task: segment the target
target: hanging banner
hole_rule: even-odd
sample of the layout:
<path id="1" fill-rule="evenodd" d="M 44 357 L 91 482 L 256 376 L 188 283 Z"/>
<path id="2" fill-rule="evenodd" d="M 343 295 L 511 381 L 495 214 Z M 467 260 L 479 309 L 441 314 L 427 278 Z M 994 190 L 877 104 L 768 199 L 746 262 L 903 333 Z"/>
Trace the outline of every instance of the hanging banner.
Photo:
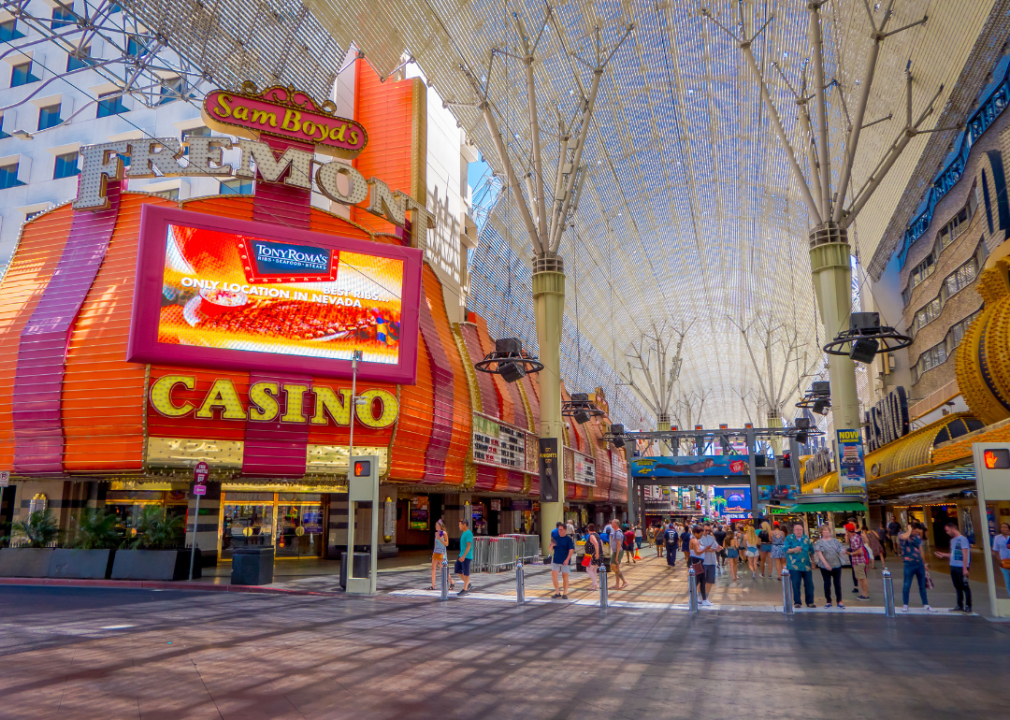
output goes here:
<path id="1" fill-rule="evenodd" d="M 839 474 L 839 490 L 844 493 L 865 495 L 866 491 L 865 469 L 862 437 L 859 429 L 852 429 L 848 430 L 838 430 L 836 434 L 840 461 Z"/>
<path id="2" fill-rule="evenodd" d="M 541 502 L 556 502 L 560 501 L 559 492 L 560 476 L 558 444 L 557 438 L 539 438 L 539 460 L 540 492 Z"/>
<path id="3" fill-rule="evenodd" d="M 743 475 L 749 474 L 749 464 L 745 456 L 676 456 L 635 458 L 630 461 L 633 477 L 675 477 Z"/>

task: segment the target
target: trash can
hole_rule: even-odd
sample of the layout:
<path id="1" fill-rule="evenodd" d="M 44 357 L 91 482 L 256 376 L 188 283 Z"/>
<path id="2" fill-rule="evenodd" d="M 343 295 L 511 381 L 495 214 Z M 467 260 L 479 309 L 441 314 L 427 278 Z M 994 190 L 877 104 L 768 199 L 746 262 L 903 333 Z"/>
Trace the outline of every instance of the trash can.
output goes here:
<path id="1" fill-rule="evenodd" d="M 273 584 L 274 546 L 248 546 L 235 548 L 233 553 L 232 566 L 231 585 L 260 585 Z"/>
<path id="2" fill-rule="evenodd" d="M 354 567 L 353 576 L 356 578 L 367 578 L 370 570 L 370 554 L 354 552 Z M 340 585 L 342 589 L 346 590 L 347 584 L 347 552 L 342 552 L 341 558 Z"/>

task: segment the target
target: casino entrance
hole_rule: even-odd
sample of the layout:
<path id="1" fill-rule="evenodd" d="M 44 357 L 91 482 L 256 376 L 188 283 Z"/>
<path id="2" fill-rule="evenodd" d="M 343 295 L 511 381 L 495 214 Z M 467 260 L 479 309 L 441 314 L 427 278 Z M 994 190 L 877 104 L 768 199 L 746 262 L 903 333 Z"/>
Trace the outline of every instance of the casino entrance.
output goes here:
<path id="1" fill-rule="evenodd" d="M 304 559 L 316 559 L 324 556 L 325 550 L 324 517 L 328 502 L 327 496 L 316 493 L 241 492 L 224 490 L 222 494 L 219 533 L 219 557 L 230 560 L 236 548 L 247 546 L 275 546 L 275 558 Z"/>

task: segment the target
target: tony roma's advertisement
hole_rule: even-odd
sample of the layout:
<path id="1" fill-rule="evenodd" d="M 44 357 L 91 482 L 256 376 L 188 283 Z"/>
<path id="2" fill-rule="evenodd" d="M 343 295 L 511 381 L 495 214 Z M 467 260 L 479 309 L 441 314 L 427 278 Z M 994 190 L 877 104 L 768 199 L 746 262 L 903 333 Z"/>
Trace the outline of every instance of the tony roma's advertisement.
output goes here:
<path id="1" fill-rule="evenodd" d="M 360 377 L 412 383 L 416 369 L 417 308 L 420 290 L 420 252 L 413 249 L 161 208 L 145 208 L 129 360 L 282 370 L 341 376 L 348 375 L 353 354 L 361 352 Z"/>

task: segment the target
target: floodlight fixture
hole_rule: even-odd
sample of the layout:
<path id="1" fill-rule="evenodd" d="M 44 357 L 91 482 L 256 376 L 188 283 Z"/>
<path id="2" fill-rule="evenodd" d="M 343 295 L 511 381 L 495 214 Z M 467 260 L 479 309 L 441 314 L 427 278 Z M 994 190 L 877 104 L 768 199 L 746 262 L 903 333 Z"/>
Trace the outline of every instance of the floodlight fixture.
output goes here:
<path id="1" fill-rule="evenodd" d="M 865 364 L 871 363 L 878 352 L 889 352 L 908 347 L 912 344 L 912 338 L 896 331 L 893 327 L 881 325 L 879 313 L 874 312 L 851 313 L 849 330 L 841 332 L 830 342 L 822 348 L 826 353 L 834 355 L 848 355 L 852 360 Z"/>
<path id="2" fill-rule="evenodd" d="M 545 366 L 535 357 L 523 352 L 521 340 L 514 338 L 496 339 L 495 349 L 482 360 L 474 364 L 475 369 L 482 372 L 499 375 L 508 383 L 513 383 L 532 373 L 539 372 Z"/>

